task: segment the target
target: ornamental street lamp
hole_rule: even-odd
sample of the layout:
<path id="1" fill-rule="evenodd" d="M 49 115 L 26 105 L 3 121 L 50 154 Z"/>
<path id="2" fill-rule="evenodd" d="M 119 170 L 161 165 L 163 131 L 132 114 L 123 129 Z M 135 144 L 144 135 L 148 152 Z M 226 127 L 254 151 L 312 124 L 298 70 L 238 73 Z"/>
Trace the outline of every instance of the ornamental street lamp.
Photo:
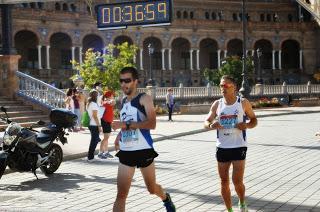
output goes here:
<path id="1" fill-rule="evenodd" d="M 258 83 L 262 84 L 263 83 L 262 76 L 261 64 L 261 60 L 262 52 L 260 48 L 258 48 L 257 51 L 258 67 Z"/>
<path id="2" fill-rule="evenodd" d="M 249 96 L 250 92 L 250 88 L 248 84 L 247 75 L 247 64 L 246 66 L 247 56 L 246 51 L 247 37 L 246 32 L 247 28 L 247 24 L 246 7 L 245 0 L 242 0 L 242 19 L 243 37 L 243 58 L 242 77 L 242 81 L 241 88 L 239 91 L 242 97 L 246 97 Z"/>
<path id="3" fill-rule="evenodd" d="M 152 44 L 150 42 L 148 45 L 149 61 L 149 77 L 150 77 L 148 81 L 148 85 L 150 86 L 154 86 L 153 76 L 152 65 L 152 56 L 154 52 L 154 48 Z"/>

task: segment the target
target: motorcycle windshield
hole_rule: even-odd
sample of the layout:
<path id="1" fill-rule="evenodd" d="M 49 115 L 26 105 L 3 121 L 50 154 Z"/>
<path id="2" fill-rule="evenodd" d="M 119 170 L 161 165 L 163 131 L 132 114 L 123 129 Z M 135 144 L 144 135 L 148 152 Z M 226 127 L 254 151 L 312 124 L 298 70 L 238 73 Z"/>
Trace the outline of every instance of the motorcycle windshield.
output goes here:
<path id="1" fill-rule="evenodd" d="M 4 134 L 6 132 L 0 132 L 0 147 L 2 147 L 3 140 Z"/>

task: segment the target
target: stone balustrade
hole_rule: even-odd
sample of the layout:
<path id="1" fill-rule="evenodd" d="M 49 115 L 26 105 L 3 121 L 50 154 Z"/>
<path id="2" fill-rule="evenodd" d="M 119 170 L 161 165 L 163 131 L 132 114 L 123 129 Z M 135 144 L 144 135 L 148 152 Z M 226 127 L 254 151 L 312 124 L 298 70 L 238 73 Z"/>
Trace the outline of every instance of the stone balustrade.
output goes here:
<path id="1" fill-rule="evenodd" d="M 281 85 L 271 85 L 257 84 L 252 87 L 251 91 L 250 96 L 254 97 L 267 96 L 292 95 L 320 95 L 320 84 L 311 84 L 309 81 L 308 84 L 296 85 L 287 85 L 285 82 Z M 183 99 L 214 97 L 220 98 L 221 96 L 220 88 L 217 86 L 212 86 L 209 84 L 205 87 L 184 87 L 181 83 L 179 87 L 173 87 L 173 94 L 176 98 Z M 166 96 L 167 91 L 168 87 L 153 87 L 151 86 L 146 88 L 138 88 L 138 92 L 144 92 L 150 94 L 154 100 L 164 100 Z"/>

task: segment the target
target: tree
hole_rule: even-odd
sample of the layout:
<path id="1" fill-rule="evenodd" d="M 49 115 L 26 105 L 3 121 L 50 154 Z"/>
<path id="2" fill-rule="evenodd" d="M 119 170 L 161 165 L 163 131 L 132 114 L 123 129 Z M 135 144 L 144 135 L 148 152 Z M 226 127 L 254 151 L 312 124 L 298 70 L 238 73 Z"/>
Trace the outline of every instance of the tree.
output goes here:
<path id="1" fill-rule="evenodd" d="M 117 92 L 120 88 L 119 77 L 121 69 L 127 66 L 135 67 L 133 59 L 136 54 L 138 48 L 134 45 L 130 45 L 126 42 L 125 42 L 116 46 L 112 44 L 108 45 L 106 50 L 107 54 L 102 54 L 99 52 L 94 52 L 93 49 L 88 49 L 85 55 L 84 61 L 81 65 L 75 61 L 71 61 L 75 66 L 76 70 L 79 70 L 79 75 L 83 78 L 86 88 L 91 88 L 97 81 L 101 82 L 103 87 Z M 120 53 L 116 57 L 114 53 L 115 51 Z M 74 78 L 78 75 L 75 75 L 71 78 Z"/>
<path id="2" fill-rule="evenodd" d="M 233 56 L 231 57 L 227 57 L 224 61 L 220 69 L 214 69 L 214 70 L 206 68 L 203 73 L 206 80 L 215 85 L 219 85 L 221 77 L 224 75 L 228 75 L 232 76 L 235 80 L 239 89 L 241 87 L 242 79 L 242 60 L 237 56 Z M 249 85 L 253 85 L 254 81 L 253 62 L 251 58 L 247 58 L 247 75 L 249 83 Z"/>

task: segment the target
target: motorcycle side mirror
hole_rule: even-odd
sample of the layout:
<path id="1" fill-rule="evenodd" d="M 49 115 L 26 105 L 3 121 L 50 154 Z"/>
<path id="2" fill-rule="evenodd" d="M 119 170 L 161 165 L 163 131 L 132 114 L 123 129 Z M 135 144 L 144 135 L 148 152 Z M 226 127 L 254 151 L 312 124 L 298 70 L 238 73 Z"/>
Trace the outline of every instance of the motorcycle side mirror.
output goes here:
<path id="1" fill-rule="evenodd" d="M 41 126 L 46 124 L 44 121 L 40 120 L 37 122 L 38 123 L 36 124 Z"/>
<path id="2" fill-rule="evenodd" d="M 5 107 L 1 106 L 1 108 L 0 108 L 2 112 L 5 112 L 6 114 L 7 110 Z"/>

